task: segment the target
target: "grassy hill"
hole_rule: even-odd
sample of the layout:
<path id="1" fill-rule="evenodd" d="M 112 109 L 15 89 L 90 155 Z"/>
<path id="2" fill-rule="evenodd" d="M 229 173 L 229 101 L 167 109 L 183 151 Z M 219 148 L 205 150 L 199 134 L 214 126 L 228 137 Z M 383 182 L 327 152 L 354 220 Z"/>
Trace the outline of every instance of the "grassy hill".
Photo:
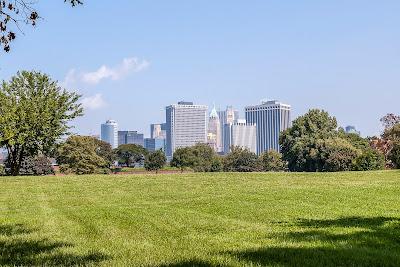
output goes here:
<path id="1" fill-rule="evenodd" d="M 141 175 L 17 177 L 0 177 L 0 265 L 30 265 L 180 266 L 400 266 L 400 171 L 385 171 L 384 172 L 295 174 L 291 173 L 209 174 Z"/>

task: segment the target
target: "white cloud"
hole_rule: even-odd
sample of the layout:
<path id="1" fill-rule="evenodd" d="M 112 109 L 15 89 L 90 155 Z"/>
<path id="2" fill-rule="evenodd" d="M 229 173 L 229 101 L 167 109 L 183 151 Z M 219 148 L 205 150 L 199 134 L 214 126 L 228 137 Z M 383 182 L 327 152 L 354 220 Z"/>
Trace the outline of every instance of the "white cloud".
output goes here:
<path id="1" fill-rule="evenodd" d="M 82 104 L 85 109 L 88 109 L 93 110 L 102 108 L 106 106 L 107 106 L 107 104 L 105 100 L 103 98 L 102 94 L 95 94 L 95 95 L 87 97 L 84 97 L 81 101 Z"/>
<path id="2" fill-rule="evenodd" d="M 85 73 L 82 75 L 82 79 L 85 83 L 92 84 L 96 84 L 100 82 L 100 81 L 104 79 L 119 80 L 128 75 L 135 72 L 139 72 L 146 69 L 149 65 L 149 62 L 145 60 L 141 60 L 137 58 L 125 58 L 121 63 L 114 67 L 109 67 L 105 65 L 101 66 L 97 71 Z"/>
<path id="3" fill-rule="evenodd" d="M 95 71 L 91 72 L 77 72 L 76 69 L 71 69 L 67 74 L 64 80 L 60 85 L 67 88 L 72 86 L 78 83 L 83 83 L 93 85 L 97 84 L 103 80 L 108 79 L 114 80 L 119 80 L 133 73 L 142 71 L 148 68 L 150 64 L 147 60 L 141 60 L 135 57 L 123 59 L 121 63 L 113 67 L 110 67 L 106 65 L 102 65 L 100 68 Z"/>

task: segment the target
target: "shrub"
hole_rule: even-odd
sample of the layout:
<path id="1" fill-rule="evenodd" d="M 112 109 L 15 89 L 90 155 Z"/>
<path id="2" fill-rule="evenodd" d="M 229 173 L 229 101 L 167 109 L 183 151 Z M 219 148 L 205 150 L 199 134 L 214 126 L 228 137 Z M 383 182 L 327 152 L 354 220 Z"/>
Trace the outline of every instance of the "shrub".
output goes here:
<path id="1" fill-rule="evenodd" d="M 19 175 L 23 176 L 36 175 L 45 175 L 54 174 L 54 170 L 50 160 L 45 156 L 43 155 L 39 155 L 35 157 L 25 157 L 21 164 Z M 6 175 L 11 175 L 11 169 L 9 166 L 8 158 L 6 161 L 5 170 Z"/>
<path id="2" fill-rule="evenodd" d="M 272 171 L 277 172 L 286 170 L 286 164 L 282 159 L 282 154 L 276 151 L 272 150 L 265 152 L 261 155 L 261 159 L 263 170 L 264 171 Z"/>
<path id="3" fill-rule="evenodd" d="M 370 148 L 371 149 L 364 150 L 362 154 L 357 157 L 354 162 L 354 170 L 359 171 L 380 170 L 385 168 L 385 160 L 384 155 L 380 152 L 374 149 Z"/>
<path id="4" fill-rule="evenodd" d="M 400 169 L 400 141 L 397 141 L 392 144 L 392 147 L 389 153 L 388 158 L 392 163 L 395 168 Z"/>
<path id="5" fill-rule="evenodd" d="M 257 155 L 246 148 L 238 147 L 233 147 L 228 155 L 224 159 L 224 171 L 235 172 L 247 172 L 262 171 L 262 165 Z"/>

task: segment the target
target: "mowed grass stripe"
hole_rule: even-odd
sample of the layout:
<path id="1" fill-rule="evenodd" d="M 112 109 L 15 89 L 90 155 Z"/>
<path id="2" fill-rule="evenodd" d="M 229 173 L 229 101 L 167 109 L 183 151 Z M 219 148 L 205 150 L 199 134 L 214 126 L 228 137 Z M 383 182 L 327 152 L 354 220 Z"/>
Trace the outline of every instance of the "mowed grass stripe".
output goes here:
<path id="1" fill-rule="evenodd" d="M 40 265 L 199 266 L 377 266 L 400 266 L 400 171 L 383 171 L 378 172 L 320 173 L 235 173 L 203 174 L 82 176 L 1 178 L 0 183 L 3 192 L 0 196 L 0 246 L 0 265 Z"/>

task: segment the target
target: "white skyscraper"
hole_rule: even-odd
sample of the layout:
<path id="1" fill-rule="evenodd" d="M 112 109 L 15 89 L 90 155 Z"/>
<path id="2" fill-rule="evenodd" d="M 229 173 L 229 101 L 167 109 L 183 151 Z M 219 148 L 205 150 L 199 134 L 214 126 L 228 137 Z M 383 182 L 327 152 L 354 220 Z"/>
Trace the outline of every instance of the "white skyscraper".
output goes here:
<path id="1" fill-rule="evenodd" d="M 222 151 L 221 140 L 221 126 L 218 114 L 215 108 L 216 107 L 214 107 L 210 114 L 208 124 L 208 129 L 207 140 L 208 144 L 212 147 L 215 152 L 220 152 Z"/>
<path id="2" fill-rule="evenodd" d="M 246 120 L 238 120 L 233 123 L 225 124 L 225 129 L 224 134 L 225 132 L 224 143 L 224 154 L 228 154 L 231 150 L 231 146 L 237 146 L 249 149 L 251 152 L 256 153 L 256 133 L 257 129 L 255 124 L 250 124 L 246 123 Z"/>
<path id="3" fill-rule="evenodd" d="M 179 102 L 178 104 L 174 104 L 166 107 L 166 130 L 167 136 L 166 155 L 171 158 L 175 150 L 182 147 L 189 147 L 199 143 L 207 143 L 207 106 L 201 105 L 195 105 L 191 102 Z"/>
<path id="4" fill-rule="evenodd" d="M 110 144 L 112 147 L 113 148 L 117 148 L 118 146 L 118 125 L 116 121 L 112 120 L 107 120 L 106 123 L 102 124 L 101 127 L 101 140 L 106 142 Z"/>
<path id="5" fill-rule="evenodd" d="M 291 123 L 291 106 L 274 100 L 275 101 L 268 101 L 264 102 L 260 105 L 253 106 L 249 106 L 245 108 L 245 116 L 248 123 L 256 124 L 257 130 L 257 154 L 261 154 L 265 151 L 273 150 L 280 151 L 279 141 L 280 133 L 290 127 Z"/>

